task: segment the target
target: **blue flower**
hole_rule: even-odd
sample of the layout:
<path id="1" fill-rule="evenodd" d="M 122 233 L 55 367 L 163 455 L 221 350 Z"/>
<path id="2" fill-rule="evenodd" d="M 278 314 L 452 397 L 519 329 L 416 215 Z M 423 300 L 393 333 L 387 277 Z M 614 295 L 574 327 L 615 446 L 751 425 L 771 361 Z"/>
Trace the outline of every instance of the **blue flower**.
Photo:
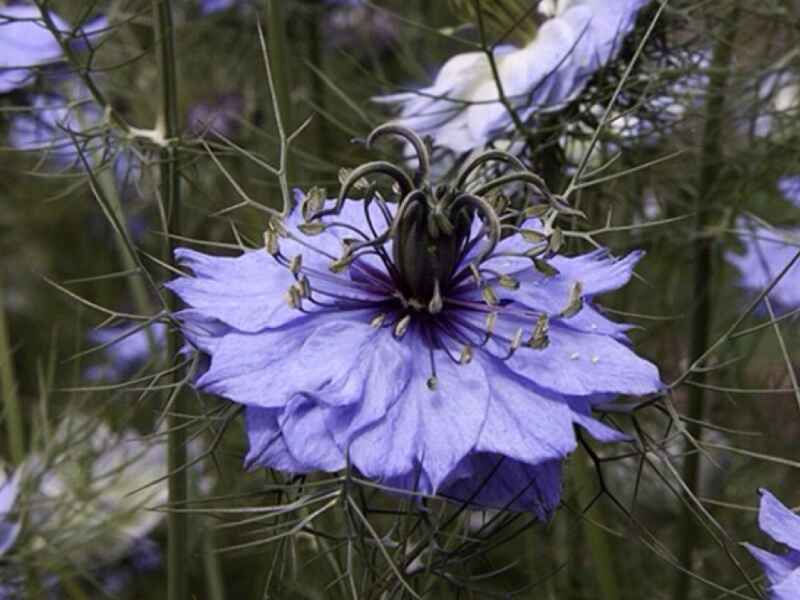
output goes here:
<path id="1" fill-rule="evenodd" d="M 15 4 L 7 7 L 0 7 L 0 93 L 6 93 L 16 89 L 26 87 L 32 83 L 36 72 L 36 68 L 57 62 L 62 59 L 63 51 L 58 41 L 45 26 L 39 7 Z M 69 43 L 79 46 L 84 42 L 107 27 L 108 23 L 105 17 L 98 17 L 88 22 L 74 35 L 70 26 L 55 13 L 49 13 L 54 25 Z"/>
<path id="2" fill-rule="evenodd" d="M 561 109 L 581 92 L 594 74 L 616 56 L 621 46 L 621 41 L 633 27 L 638 12 L 650 0 L 568 0 L 557 3 L 547 2 L 544 6 L 548 19 L 539 29 L 534 39 L 522 49 L 508 44 L 497 47 L 495 53 L 498 74 L 505 94 L 523 121 L 538 113 Z M 484 52 L 469 52 L 456 55 L 447 61 L 439 72 L 432 86 L 413 92 L 399 93 L 376 98 L 379 102 L 398 103 L 401 107 L 398 123 L 433 137 L 436 144 L 462 153 L 482 147 L 493 138 L 509 130 L 512 122 L 507 110 L 499 100 L 499 95 L 489 60 Z"/>
<path id="3" fill-rule="evenodd" d="M 233 137 L 240 128 L 241 117 L 244 107 L 244 100 L 241 95 L 232 93 L 221 95 L 209 100 L 195 103 L 189 109 L 187 119 L 189 130 L 199 134 L 204 133 L 208 130 L 218 133 L 226 137 Z"/>
<path id="4" fill-rule="evenodd" d="M 153 323 L 147 326 L 135 325 L 109 326 L 93 330 L 89 336 L 89 340 L 95 345 L 107 345 L 105 353 L 108 359 L 108 363 L 104 365 L 96 365 L 87 370 L 86 377 L 91 380 L 121 380 L 133 374 L 149 360 L 153 360 L 163 353 L 167 331 L 167 327 L 160 323 Z"/>
<path id="5" fill-rule="evenodd" d="M 10 145 L 19 150 L 42 153 L 51 163 L 60 167 L 68 167 L 80 164 L 80 152 L 92 163 L 96 153 L 103 154 L 106 141 L 103 136 L 94 135 L 102 122 L 102 112 L 91 99 L 83 86 L 75 80 L 67 81 L 65 87 L 68 94 L 46 93 L 30 95 L 28 111 L 16 114 L 11 120 L 8 136 Z"/>
<path id="6" fill-rule="evenodd" d="M 476 160 L 454 186 L 427 187 L 429 167 L 422 140 L 396 127 L 376 129 L 368 141 L 387 133 L 402 135 L 419 149 L 421 168 L 414 178 L 385 162 L 368 164 L 352 172 L 332 207 L 319 190 L 295 196 L 300 205 L 282 222 L 273 221 L 265 236 L 266 247 L 229 258 L 178 248 L 176 258 L 194 273 L 167 284 L 189 307 L 178 313 L 187 340 L 211 360 L 196 387 L 245 405 L 250 448 L 246 463 L 297 473 L 340 470 L 349 461 L 360 473 L 390 486 L 470 500 L 473 504 L 526 510 L 546 519 L 559 502 L 561 462 L 576 448 L 575 424 L 603 442 L 628 439 L 590 416 L 591 404 L 612 394 L 646 394 L 661 389 L 657 368 L 631 351 L 625 335 L 628 326 L 612 322 L 592 303 L 592 297 L 624 286 L 642 253 L 633 253 L 617 261 L 603 250 L 570 258 L 546 255 L 549 224 L 529 219 L 517 227 L 482 197 L 496 182 L 465 192 L 467 176 L 497 152 Z M 364 178 L 379 171 L 395 179 L 396 190 L 359 201 L 346 200 Z M 516 173 L 520 179 L 531 180 L 531 173 Z"/>
<path id="7" fill-rule="evenodd" d="M 744 253 L 726 252 L 726 260 L 740 271 L 740 286 L 754 293 L 761 293 L 780 274 L 800 250 L 800 229 L 783 228 L 768 228 L 747 217 L 741 217 L 737 222 L 737 228 L 740 232 L 740 240 L 744 247 Z M 769 294 L 770 301 L 774 303 L 776 312 L 788 311 L 800 306 L 800 264 L 795 263 L 785 274 Z"/>
<path id="8" fill-rule="evenodd" d="M 759 528 L 776 542 L 788 547 L 790 552 L 780 555 L 771 553 L 749 544 L 744 545 L 761 565 L 770 584 L 771 600 L 800 600 L 800 517 L 789 510 L 766 489 L 760 489 L 761 499 L 759 511 Z"/>
<path id="9" fill-rule="evenodd" d="M 374 9 L 361 0 L 328 0 L 324 3 L 330 8 L 325 14 L 322 23 L 324 45 L 329 48 L 333 48 L 359 54 L 379 53 L 385 50 L 398 40 L 399 33 L 396 21 L 387 12 Z"/>
<path id="10" fill-rule="evenodd" d="M 756 84 L 756 93 L 758 100 L 758 111 L 753 126 L 753 132 L 756 136 L 763 137 L 770 135 L 780 136 L 783 134 L 782 125 L 794 122 L 800 110 L 800 79 L 793 72 L 786 70 L 770 72 Z"/>
<path id="11" fill-rule="evenodd" d="M 209 14 L 229 9 L 237 3 L 237 0 L 200 0 L 200 6 L 201 14 Z"/>
<path id="12" fill-rule="evenodd" d="M 0 558 L 12 547 L 20 531 L 20 522 L 10 522 L 6 520 L 8 516 L 11 512 L 19 492 L 20 476 L 21 471 L 17 470 L 15 474 L 10 478 L 5 478 L 0 485 Z"/>
<path id="13" fill-rule="evenodd" d="M 800 208 L 800 175 L 794 175 L 790 176 L 786 176 L 779 178 L 778 185 L 779 190 L 788 201 L 792 203 L 797 207 Z"/>
<path id="14" fill-rule="evenodd" d="M 33 67 L 54 62 L 62 57 L 62 49 L 58 42 L 41 21 L 41 13 L 36 6 L 14 5 L 0 8 L 0 93 L 5 93 L 31 84 L 35 73 Z M 70 27 L 59 17 L 51 12 L 54 23 L 60 30 L 67 31 Z"/>

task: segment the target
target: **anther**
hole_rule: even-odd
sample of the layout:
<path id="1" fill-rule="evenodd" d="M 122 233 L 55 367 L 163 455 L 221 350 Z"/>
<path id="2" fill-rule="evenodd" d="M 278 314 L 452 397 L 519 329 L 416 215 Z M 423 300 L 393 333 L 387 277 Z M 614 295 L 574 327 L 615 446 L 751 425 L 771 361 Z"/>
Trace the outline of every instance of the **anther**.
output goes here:
<path id="1" fill-rule="evenodd" d="M 379 313 L 371 319 L 370 324 L 373 327 L 377 329 L 382 326 L 386 318 L 386 313 Z"/>
<path id="2" fill-rule="evenodd" d="M 310 236 L 315 236 L 320 234 L 326 229 L 326 225 L 320 222 L 316 221 L 317 222 L 310 222 L 302 223 L 297 226 L 298 230 L 305 235 Z"/>
<path id="3" fill-rule="evenodd" d="M 491 306 L 496 306 L 498 303 L 498 299 L 492 287 L 488 285 L 484 285 L 481 291 L 483 299 L 485 303 Z"/>
<path id="4" fill-rule="evenodd" d="M 528 346 L 534 349 L 541 350 L 545 348 L 549 345 L 549 339 L 548 335 L 549 329 L 549 319 L 546 314 L 542 314 L 538 318 L 532 335 L 528 342 Z"/>
<path id="5" fill-rule="evenodd" d="M 582 287 L 582 282 L 576 281 L 571 288 L 568 302 L 566 307 L 561 311 L 560 316 L 567 318 L 569 318 L 577 314 L 583 308 Z"/>
<path id="6" fill-rule="evenodd" d="M 523 330 L 519 327 L 514 334 L 511 341 L 511 345 L 510 349 L 512 353 L 514 352 L 521 346 L 523 334 Z"/>
<path id="7" fill-rule="evenodd" d="M 466 344 L 462 349 L 459 358 L 459 364 L 464 365 L 469 364 L 472 360 L 474 355 L 472 347 Z"/>
<path id="8" fill-rule="evenodd" d="M 268 229 L 264 231 L 263 237 L 264 241 L 264 246 L 267 252 L 272 256 L 277 256 L 279 252 L 279 241 L 277 232 L 276 232 L 271 229 Z"/>
<path id="9" fill-rule="evenodd" d="M 298 288 L 297 284 L 292 284 L 287 291 L 285 297 L 288 304 L 290 308 L 295 309 L 300 309 L 302 302 L 302 297 L 301 292 Z"/>
<path id="10" fill-rule="evenodd" d="M 348 256 L 346 255 L 329 264 L 329 270 L 334 273 L 340 273 L 347 269 L 353 260 L 353 256 Z"/>
<path id="11" fill-rule="evenodd" d="M 525 240 L 531 243 L 539 243 L 543 242 L 547 240 L 547 236 L 544 234 L 538 231 L 530 229 L 520 229 L 519 232 L 523 238 Z"/>
<path id="12" fill-rule="evenodd" d="M 498 281 L 499 285 L 507 289 L 512 290 L 518 290 L 520 287 L 520 282 L 516 279 L 510 276 L 504 274 L 499 277 Z"/>
<path id="13" fill-rule="evenodd" d="M 289 264 L 289 269 L 293 275 L 297 275 L 300 271 L 302 267 L 302 255 L 299 254 L 294 256 L 291 260 Z"/>
<path id="14" fill-rule="evenodd" d="M 537 271 L 538 271 L 547 277 L 552 277 L 558 275 L 560 272 L 548 262 L 542 259 L 537 258 L 533 258 L 533 264 Z"/>
<path id="15" fill-rule="evenodd" d="M 433 377 L 428 378 L 426 382 L 426 384 L 429 390 L 434 391 L 435 391 L 438 385 L 438 381 L 436 377 L 432 376 Z"/>
<path id="16" fill-rule="evenodd" d="M 394 335 L 398 338 L 402 338 L 408 330 L 411 320 L 411 315 L 406 315 L 395 324 L 394 331 Z"/>
<path id="17" fill-rule="evenodd" d="M 497 319 L 497 312 L 491 312 L 487 314 L 485 324 L 488 337 L 489 336 L 493 336 Z"/>

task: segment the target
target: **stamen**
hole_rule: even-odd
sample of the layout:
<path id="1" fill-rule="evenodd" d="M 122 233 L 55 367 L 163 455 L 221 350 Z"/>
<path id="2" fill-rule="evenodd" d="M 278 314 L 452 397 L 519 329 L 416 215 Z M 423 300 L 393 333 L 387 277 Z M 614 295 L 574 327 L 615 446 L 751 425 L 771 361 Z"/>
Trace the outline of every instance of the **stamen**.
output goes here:
<path id="1" fill-rule="evenodd" d="M 371 319 L 370 324 L 373 327 L 377 329 L 382 326 L 386 318 L 386 313 L 380 313 Z"/>
<path id="2" fill-rule="evenodd" d="M 279 251 L 279 237 L 277 233 L 271 229 L 268 229 L 264 231 L 263 237 L 264 241 L 264 246 L 266 250 L 270 255 L 274 257 L 278 255 Z"/>
<path id="3" fill-rule="evenodd" d="M 406 315 L 397 321 L 394 327 L 394 334 L 398 339 L 402 339 L 409 327 L 411 320 L 411 315 Z"/>
<path id="4" fill-rule="evenodd" d="M 435 315 L 441 312 L 443 307 L 443 300 L 440 291 L 440 287 L 439 280 L 435 278 L 434 283 L 434 288 L 433 295 L 428 305 L 428 312 L 433 315 Z"/>
<path id="5" fill-rule="evenodd" d="M 293 283 L 289 288 L 286 293 L 285 298 L 290 308 L 295 309 L 299 309 L 302 304 L 302 298 L 301 291 L 296 283 Z"/>
<path id="6" fill-rule="evenodd" d="M 293 275 L 297 275 L 300 271 L 302 267 L 302 256 L 303 255 L 299 254 L 294 256 L 291 260 L 289 264 L 289 269 Z"/>
<path id="7" fill-rule="evenodd" d="M 327 225 L 319 221 L 314 221 L 312 222 L 308 222 L 300 223 L 297 227 L 298 230 L 305 235 L 310 236 L 314 236 L 319 235 L 325 231 L 327 227 Z"/>
<path id="8" fill-rule="evenodd" d="M 560 316 L 565 318 L 569 318 L 577 314 L 583 308 L 582 288 L 582 284 L 580 281 L 576 281 L 571 288 L 567 306 L 561 311 Z"/>
<path id="9" fill-rule="evenodd" d="M 490 306 L 496 306 L 499 302 L 496 294 L 493 288 L 489 285 L 483 285 L 481 292 L 484 302 Z"/>
<path id="10" fill-rule="evenodd" d="M 474 353 L 472 347 L 468 345 L 465 345 L 462 350 L 459 359 L 459 363 L 463 365 L 469 364 L 472 361 Z"/>
<path id="11" fill-rule="evenodd" d="M 549 339 L 548 335 L 549 331 L 549 317 L 545 314 L 543 314 L 538 317 L 537 322 L 534 328 L 533 333 L 527 344 L 530 347 L 534 349 L 541 350 L 549 346 Z"/>

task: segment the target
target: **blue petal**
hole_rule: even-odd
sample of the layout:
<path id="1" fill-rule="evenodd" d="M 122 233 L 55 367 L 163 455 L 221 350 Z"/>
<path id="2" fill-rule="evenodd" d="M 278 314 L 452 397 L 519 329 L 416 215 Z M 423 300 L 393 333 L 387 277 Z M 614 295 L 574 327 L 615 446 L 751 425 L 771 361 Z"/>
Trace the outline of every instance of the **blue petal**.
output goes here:
<path id="1" fill-rule="evenodd" d="M 740 285 L 754 294 L 761 293 L 783 270 L 794 258 L 798 251 L 797 242 L 800 238 L 800 228 L 789 229 L 766 228 L 749 219 L 742 217 L 737 222 L 737 228 L 743 231 L 740 237 L 745 249 L 744 255 L 733 252 L 726 253 L 726 260 L 737 268 L 741 273 Z M 800 306 L 800 263 L 796 263 L 784 275 L 771 291 L 769 295 L 770 300 L 776 304 L 776 312 L 787 311 Z"/>
<path id="2" fill-rule="evenodd" d="M 218 257 L 179 247 L 174 254 L 181 265 L 192 269 L 195 277 L 181 277 L 164 284 L 189 305 L 207 315 L 245 332 L 254 332 L 269 327 L 277 327 L 295 318 L 297 313 L 290 308 L 283 294 L 295 281 L 289 270 L 281 266 L 265 250 L 244 252 L 240 257 Z"/>
<path id="3" fill-rule="evenodd" d="M 312 470 L 298 460 L 289 452 L 278 423 L 278 417 L 282 411 L 248 406 L 245 415 L 245 426 L 249 442 L 249 449 L 245 459 L 245 467 L 249 469 L 258 466 L 276 469 L 294 474 L 305 473 Z"/>
<path id="4" fill-rule="evenodd" d="M 772 537 L 775 541 L 783 544 L 796 551 L 800 552 L 800 516 L 791 511 L 779 501 L 766 489 L 760 490 L 761 498 L 759 513 L 759 525 L 762 531 Z"/>
<path id="5" fill-rule="evenodd" d="M 336 444 L 326 423 L 330 410 L 319 406 L 314 400 L 301 396 L 296 396 L 292 401 L 280 419 L 280 425 L 287 448 L 296 459 L 300 463 L 308 470 L 336 471 L 345 467 L 346 463 L 344 454 Z"/>
<path id="6" fill-rule="evenodd" d="M 421 491 L 435 491 L 457 465 L 476 445 L 488 411 L 490 392 L 486 373 L 477 361 L 461 366 L 454 365 L 447 357 L 440 357 L 436 365 L 438 383 L 433 390 L 426 385 L 431 375 L 430 359 L 425 343 L 416 331 L 409 331 L 403 341 L 413 347 L 410 378 L 400 395 L 381 420 L 352 441 L 349 450 L 352 463 L 367 476 L 382 480 L 409 475 L 420 464 L 433 489 Z"/>
<path id="7" fill-rule="evenodd" d="M 771 590 L 771 600 L 800 600 L 800 568 L 798 568 L 789 575 L 781 582 L 775 585 Z"/>
<path id="8" fill-rule="evenodd" d="M 281 328 L 252 334 L 232 331 L 220 338 L 212 355 L 209 369 L 197 382 L 198 387 L 243 404 L 271 408 L 285 407 L 298 393 L 310 396 L 322 404 L 343 405 L 361 402 L 371 373 L 379 371 L 385 379 L 382 385 L 388 389 L 397 373 L 390 372 L 375 359 L 386 352 L 391 353 L 399 346 L 388 329 L 377 329 L 366 323 L 370 315 L 362 312 L 303 317 Z M 376 353 L 376 348 L 386 349 Z"/>
<path id="9" fill-rule="evenodd" d="M 532 465 L 550 460 L 562 459 L 576 448 L 576 443 L 573 426 L 573 413 L 560 395 L 556 394 L 549 397 L 531 385 L 530 381 L 519 377 L 498 360 L 479 354 L 475 360 L 483 363 L 489 380 L 491 399 L 485 423 L 475 450 L 504 455 Z"/>
<path id="10" fill-rule="evenodd" d="M 656 366 L 636 355 L 630 348 L 608 336 L 592 334 L 576 331 L 553 322 L 550 327 L 549 338 L 550 342 L 546 349 L 538 350 L 522 347 L 507 362 L 512 370 L 546 388 L 568 395 L 581 396 L 608 393 L 643 395 L 661 390 L 663 386 Z"/>
<path id="11" fill-rule="evenodd" d="M 562 460 L 552 460 L 537 464 L 531 465 L 495 454 L 487 453 L 472 453 L 465 458 L 449 480 L 442 486 L 441 494 L 461 501 L 469 501 L 474 506 L 497 508 L 506 508 L 510 510 L 531 512 L 544 521 L 550 518 L 560 502 Z"/>
<path id="12" fill-rule="evenodd" d="M 772 585 L 776 585 L 785 580 L 792 571 L 798 568 L 798 565 L 792 563 L 786 557 L 773 554 L 750 544 L 743 544 L 746 548 L 759 563 L 763 570 L 767 578 Z"/>

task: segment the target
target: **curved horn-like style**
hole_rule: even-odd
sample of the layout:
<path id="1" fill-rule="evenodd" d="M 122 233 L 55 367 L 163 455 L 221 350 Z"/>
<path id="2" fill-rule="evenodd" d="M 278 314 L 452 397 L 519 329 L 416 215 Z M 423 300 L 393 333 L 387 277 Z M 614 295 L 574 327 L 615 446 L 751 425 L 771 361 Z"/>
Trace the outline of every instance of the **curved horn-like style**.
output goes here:
<path id="1" fill-rule="evenodd" d="M 543 178 L 530 171 L 512 173 L 497 178 L 484 184 L 471 192 L 476 195 L 481 196 L 492 190 L 510 183 L 521 181 L 532 185 L 537 188 L 539 192 L 549 200 L 552 196 Z"/>
<path id="2" fill-rule="evenodd" d="M 494 210 L 488 202 L 479 196 L 469 193 L 462 193 L 456 197 L 450 207 L 450 211 L 457 211 L 462 204 L 471 206 L 477 210 L 485 217 L 488 227 L 488 237 L 486 242 L 478 253 L 476 258 L 475 263 L 480 264 L 493 252 L 499 241 L 501 236 L 501 224 Z"/>
<path id="3" fill-rule="evenodd" d="M 316 212 L 309 220 L 315 220 L 330 215 L 339 213 L 345 201 L 350 190 L 358 180 L 373 173 L 380 173 L 388 176 L 394 179 L 401 187 L 401 195 L 404 197 L 410 193 L 414 187 L 414 183 L 406 172 L 393 164 L 386 161 L 374 161 L 360 166 L 354 169 L 343 183 L 334 207 Z"/>
<path id="4" fill-rule="evenodd" d="M 424 142 L 420 136 L 411 129 L 396 124 L 388 123 L 378 127 L 371 132 L 366 140 L 366 147 L 369 149 L 378 138 L 392 135 L 400 137 L 412 145 L 417 155 L 419 165 L 414 176 L 414 183 L 418 185 L 428 180 L 430 173 L 430 155 Z"/>
<path id="5" fill-rule="evenodd" d="M 525 165 L 516 157 L 503 151 L 497 150 L 489 150 L 479 155 L 463 166 L 456 178 L 455 189 L 461 189 L 470 175 L 481 166 L 489 162 L 494 161 L 504 162 L 511 165 L 523 172 L 527 171 Z"/>

